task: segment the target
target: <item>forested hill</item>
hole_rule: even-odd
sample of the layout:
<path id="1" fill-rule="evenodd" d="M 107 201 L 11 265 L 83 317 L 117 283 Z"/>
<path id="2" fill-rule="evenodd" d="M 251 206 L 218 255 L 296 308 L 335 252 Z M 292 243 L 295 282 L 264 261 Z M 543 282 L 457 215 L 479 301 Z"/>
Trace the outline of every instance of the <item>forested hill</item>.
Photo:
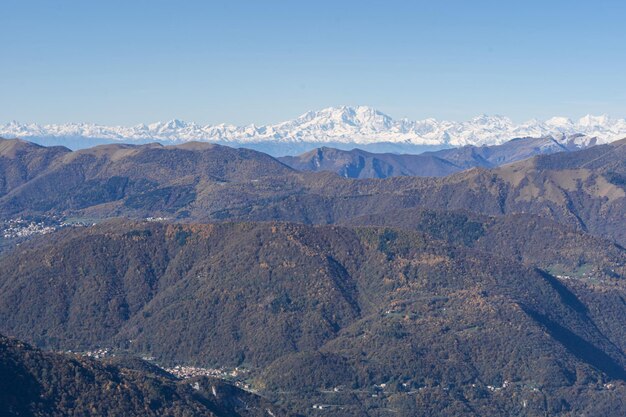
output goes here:
<path id="1" fill-rule="evenodd" d="M 364 415 L 363 409 L 381 408 L 379 416 L 396 409 L 403 414 L 473 415 L 500 415 L 503 411 L 558 415 L 624 412 L 621 397 L 626 386 L 626 339 L 621 323 L 625 316 L 623 279 L 600 273 L 560 279 L 529 265 L 458 242 L 453 233 L 435 238 L 428 232 L 426 219 L 420 231 L 375 227 L 310 226 L 284 223 L 161 224 L 114 221 L 91 227 L 67 229 L 24 244 L 0 260 L 0 315 L 4 318 L 0 330 L 48 348 L 81 350 L 99 345 L 149 355 L 167 365 L 185 363 L 209 366 L 243 366 L 251 370 L 252 387 L 297 413 L 310 414 L 313 404 L 339 404 L 333 415 Z M 604 243 L 607 254 L 590 261 L 590 270 L 604 271 L 624 264 L 624 250 Z M 493 233 L 498 237 L 498 225 L 481 224 L 478 218 L 467 230 L 477 242 Z M 580 245 L 602 249 L 601 242 L 580 238 Z M 576 255 L 567 251 L 561 262 Z"/>
<path id="2" fill-rule="evenodd" d="M 132 366 L 125 365 L 123 361 L 98 361 L 78 355 L 44 352 L 18 340 L 0 336 L 0 415 L 5 416 L 114 416 L 231 417 L 259 417 L 268 415 L 285 416 L 289 415 L 261 398 L 220 381 L 204 377 L 190 380 L 180 380 L 147 363 L 139 367 L 136 360 Z"/>

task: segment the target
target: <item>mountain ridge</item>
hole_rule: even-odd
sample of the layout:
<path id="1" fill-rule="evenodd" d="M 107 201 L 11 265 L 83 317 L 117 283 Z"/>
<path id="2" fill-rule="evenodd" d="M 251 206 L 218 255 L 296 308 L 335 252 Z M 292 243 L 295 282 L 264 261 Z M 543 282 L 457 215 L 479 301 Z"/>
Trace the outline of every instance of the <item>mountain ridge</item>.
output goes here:
<path id="1" fill-rule="evenodd" d="M 110 145 L 66 153 L 53 159 L 53 163 L 33 178 L 16 181 L 14 186 L 0 190 L 0 213 L 7 219 L 20 215 L 45 215 L 100 219 L 119 216 L 135 218 L 164 217 L 185 221 L 280 220 L 317 224 L 335 223 L 352 217 L 414 207 L 437 209 L 465 209 L 488 215 L 520 213 L 538 214 L 584 231 L 610 238 L 623 245 L 626 239 L 623 223 L 623 208 L 626 203 L 626 171 L 623 140 L 576 151 L 537 156 L 491 169 L 473 168 L 441 178 L 427 177 L 398 177 L 382 179 L 348 179 L 329 172 L 299 172 L 268 155 L 247 149 L 205 144 L 189 144 L 181 146 L 141 145 Z M 12 170 L 14 165 L 23 166 L 14 158 L 0 159 L 0 169 Z"/>
<path id="2" fill-rule="evenodd" d="M 516 138 L 499 145 L 483 146 L 466 145 L 462 147 L 426 152 L 419 154 L 373 153 L 357 148 L 348 151 L 324 146 L 296 156 L 285 156 L 276 158 L 290 167 L 301 171 L 330 171 L 347 178 L 386 178 L 396 176 L 420 176 L 441 177 L 475 167 L 492 168 L 532 157 L 537 155 L 573 151 L 586 148 L 595 144 L 595 140 L 591 140 L 588 145 L 581 142 L 581 135 L 576 135 L 558 140 L 551 136 L 539 138 Z"/>
<path id="3" fill-rule="evenodd" d="M 464 122 L 440 121 L 432 118 L 416 121 L 394 118 L 369 106 L 340 106 L 307 112 L 294 119 L 274 124 L 237 126 L 228 124 L 204 125 L 178 120 L 131 126 L 108 126 L 91 123 L 74 123 L 41 125 L 34 123 L 24 124 L 13 121 L 0 125 L 0 137 L 18 137 L 45 144 L 67 144 L 75 148 L 107 142 L 121 142 L 144 143 L 154 141 L 165 143 L 177 143 L 195 140 L 226 144 L 233 146 L 252 146 L 275 155 L 296 153 L 323 145 L 336 146 L 360 145 L 369 147 L 374 146 L 394 152 L 415 150 L 419 147 L 430 150 L 468 145 L 494 145 L 518 137 L 540 137 L 552 135 L 557 138 L 579 134 L 595 139 L 600 143 L 606 143 L 626 136 L 626 119 L 616 119 L 605 116 L 585 116 L 576 121 L 561 117 L 554 117 L 545 121 L 533 120 L 522 123 L 515 123 L 507 117 L 481 115 Z"/>

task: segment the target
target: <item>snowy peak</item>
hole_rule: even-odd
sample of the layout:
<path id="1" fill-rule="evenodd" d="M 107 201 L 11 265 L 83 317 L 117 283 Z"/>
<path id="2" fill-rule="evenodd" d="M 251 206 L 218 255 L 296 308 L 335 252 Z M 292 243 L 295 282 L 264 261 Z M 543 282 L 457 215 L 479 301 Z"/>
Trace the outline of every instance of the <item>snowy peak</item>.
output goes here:
<path id="1" fill-rule="evenodd" d="M 609 116 L 605 115 L 597 116 L 587 115 L 578 120 L 578 126 L 591 127 L 602 127 L 610 124 L 611 121 Z"/>
<path id="2" fill-rule="evenodd" d="M 551 126 L 557 128 L 570 128 L 574 125 L 573 124 L 572 120 L 566 117 L 553 117 L 549 119 L 544 123 L 548 126 Z"/>
<path id="3" fill-rule="evenodd" d="M 299 129 L 312 131 L 317 130 L 335 134 L 346 133 L 371 132 L 383 130 L 391 128 L 393 121 L 391 117 L 377 110 L 370 107 L 364 106 L 351 107 L 347 106 L 331 107 L 315 112 L 308 112 L 298 118 L 292 122 L 286 122 L 278 126 L 288 126 Z"/>
<path id="4" fill-rule="evenodd" d="M 274 145 L 313 144 L 317 147 L 325 144 L 368 145 L 387 143 L 400 145 L 451 147 L 469 145 L 497 145 L 517 137 L 539 137 L 570 138 L 576 136 L 575 142 L 581 146 L 592 142 L 605 143 L 626 137 L 626 119 L 614 119 L 605 115 L 597 116 L 586 115 L 575 122 L 565 117 L 554 117 L 544 121 L 532 120 L 519 124 L 504 116 L 481 115 L 464 122 L 440 121 L 431 118 L 418 121 L 396 119 L 374 108 L 366 106 L 338 106 L 305 113 L 295 119 L 271 125 L 258 126 L 254 125 L 238 126 L 223 124 L 203 126 L 177 119 L 149 124 L 142 124 L 130 127 L 77 123 L 53 125 L 23 124 L 13 121 L 0 125 L 0 137 L 18 137 L 34 141 L 49 139 L 84 141 L 86 146 L 95 141 L 115 141 L 137 142 L 156 141 L 166 143 L 177 143 L 189 141 L 201 141 L 216 142 L 241 146 L 266 143 Z"/>
<path id="5" fill-rule="evenodd" d="M 508 126 L 513 124 L 511 120 L 507 117 L 498 115 L 493 116 L 485 115 L 487 114 L 482 114 L 471 119 L 469 123 L 482 126 L 494 126 L 492 125 Z"/>

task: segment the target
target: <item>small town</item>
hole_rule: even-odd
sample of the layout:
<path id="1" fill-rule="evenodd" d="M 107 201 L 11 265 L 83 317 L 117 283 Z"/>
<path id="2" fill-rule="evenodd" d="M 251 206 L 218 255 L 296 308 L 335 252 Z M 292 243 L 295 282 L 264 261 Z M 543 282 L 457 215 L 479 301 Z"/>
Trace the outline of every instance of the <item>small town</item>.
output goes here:
<path id="1" fill-rule="evenodd" d="M 41 235 L 51 233 L 55 231 L 57 227 L 51 225 L 47 225 L 42 221 L 36 222 L 27 220 L 20 218 L 12 219 L 5 222 L 2 226 L 1 232 L 3 237 L 6 239 L 22 238 L 40 234 Z"/>
<path id="2" fill-rule="evenodd" d="M 253 388 L 248 384 L 242 381 L 249 374 L 249 370 L 238 367 L 231 369 L 223 367 L 219 368 L 206 368 L 181 365 L 177 365 L 171 368 L 162 368 L 167 372 L 172 374 L 181 379 L 186 379 L 204 376 L 227 380 L 229 381 L 239 388 L 247 391 L 254 392 Z"/>

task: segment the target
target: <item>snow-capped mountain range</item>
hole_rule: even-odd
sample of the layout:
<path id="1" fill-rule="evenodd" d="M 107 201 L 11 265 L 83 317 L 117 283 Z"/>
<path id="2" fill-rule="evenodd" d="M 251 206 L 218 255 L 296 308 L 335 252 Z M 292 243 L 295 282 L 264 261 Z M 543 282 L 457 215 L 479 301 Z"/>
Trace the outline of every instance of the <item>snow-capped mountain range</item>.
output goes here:
<path id="1" fill-rule="evenodd" d="M 554 117 L 545 121 L 535 120 L 517 124 L 507 117 L 482 115 L 465 122 L 441 121 L 432 118 L 418 121 L 403 119 L 396 120 L 373 108 L 365 106 L 342 106 L 308 112 L 293 120 L 266 126 L 202 125 L 178 120 L 126 127 L 79 123 L 43 125 L 35 124 L 22 124 L 15 121 L 0 125 L 0 137 L 9 138 L 16 137 L 46 144 L 65 144 L 71 147 L 86 147 L 107 142 L 145 143 L 154 141 L 169 144 L 190 141 L 205 141 L 237 146 L 248 146 L 263 150 L 264 148 L 292 150 L 296 149 L 300 151 L 323 145 L 346 147 L 364 147 L 387 144 L 397 151 L 409 147 L 443 148 L 470 145 L 496 145 L 518 137 L 538 137 L 551 136 L 558 138 L 580 135 L 578 139 L 584 147 L 593 137 L 600 144 L 626 137 L 626 119 L 617 119 L 606 116 L 586 116 L 576 121 L 563 117 Z"/>

